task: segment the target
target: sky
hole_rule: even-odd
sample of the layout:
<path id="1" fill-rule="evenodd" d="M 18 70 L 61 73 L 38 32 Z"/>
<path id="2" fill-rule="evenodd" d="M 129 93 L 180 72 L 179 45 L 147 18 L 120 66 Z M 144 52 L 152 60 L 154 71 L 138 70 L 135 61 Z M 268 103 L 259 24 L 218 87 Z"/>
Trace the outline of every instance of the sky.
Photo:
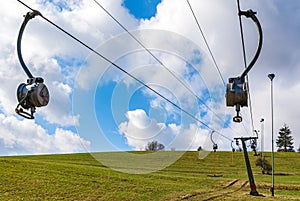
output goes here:
<path id="1" fill-rule="evenodd" d="M 231 119 L 235 114 L 234 108 L 225 106 L 225 86 L 214 64 L 186 0 L 146 0 L 142 1 L 124 0 L 97 0 L 103 7 L 129 31 L 128 33 L 92 0 L 23 0 L 27 5 L 39 11 L 46 17 L 94 49 L 112 63 L 95 54 L 38 16 L 28 22 L 22 41 L 22 54 L 26 64 L 34 76 L 43 76 L 50 93 L 50 103 L 45 107 L 37 108 L 34 121 L 25 119 L 14 112 L 17 105 L 16 90 L 19 84 L 26 82 L 27 78 L 18 60 L 16 48 L 17 38 L 23 17 L 29 10 L 16 0 L 2 1 L 1 9 L 0 54 L 0 76 L 2 83 L 0 90 L 0 155 L 12 155 L 112 151 L 144 150 L 148 143 L 155 140 L 165 145 L 166 150 L 195 150 L 200 146 L 206 150 L 212 150 L 211 137 L 221 150 L 231 150 L 231 142 L 234 137 L 253 136 L 253 128 L 258 130 L 259 137 L 264 139 L 263 149 L 271 151 L 271 128 L 270 81 L 266 75 L 274 72 L 274 139 L 278 134 L 279 129 L 286 123 L 291 129 L 296 150 L 300 145 L 300 110 L 299 105 L 300 99 L 299 60 L 300 50 L 300 2 L 292 0 L 283 1 L 275 0 L 241 0 L 241 10 L 257 10 L 257 16 L 261 23 L 264 35 L 263 48 L 258 60 L 249 74 L 249 82 L 252 110 L 253 127 L 249 107 L 241 108 L 242 123 L 233 123 Z M 226 84 L 229 78 L 239 76 L 243 70 L 243 57 L 236 1 L 206 0 L 189 0 Z M 243 17 L 243 23 L 247 60 L 248 64 L 254 55 L 258 41 L 256 28 L 251 20 Z M 258 148 L 262 147 L 259 139 Z M 263 117 L 264 123 L 259 122 Z M 212 134 L 211 130 L 218 131 Z"/>

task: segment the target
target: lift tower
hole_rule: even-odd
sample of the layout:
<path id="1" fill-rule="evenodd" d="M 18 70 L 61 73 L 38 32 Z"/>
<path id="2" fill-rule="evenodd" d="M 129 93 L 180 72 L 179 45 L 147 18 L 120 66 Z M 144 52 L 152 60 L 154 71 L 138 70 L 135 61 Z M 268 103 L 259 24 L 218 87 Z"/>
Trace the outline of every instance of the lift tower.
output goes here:
<path id="1" fill-rule="evenodd" d="M 250 195 L 258 196 L 259 194 L 256 189 L 256 185 L 255 184 L 253 175 L 249 158 L 247 150 L 246 144 L 245 142 L 249 140 L 257 140 L 258 137 L 241 137 L 239 138 L 234 138 L 238 145 L 238 140 L 241 140 L 244 154 L 245 161 L 248 175 L 249 183 L 250 183 L 250 187 L 251 191 L 250 190 Z"/>

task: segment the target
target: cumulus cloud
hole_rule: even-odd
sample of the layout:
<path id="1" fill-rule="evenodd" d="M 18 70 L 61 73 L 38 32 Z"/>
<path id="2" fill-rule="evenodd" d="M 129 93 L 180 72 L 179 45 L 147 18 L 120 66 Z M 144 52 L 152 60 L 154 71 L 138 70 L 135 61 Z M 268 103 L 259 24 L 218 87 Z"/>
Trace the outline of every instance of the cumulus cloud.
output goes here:
<path id="1" fill-rule="evenodd" d="M 85 151 L 85 147 L 89 147 L 90 142 L 85 140 L 81 138 L 76 134 L 69 130 L 65 130 L 61 128 L 56 128 L 54 133 L 50 133 L 44 128 L 40 125 L 35 124 L 33 121 L 25 120 L 20 120 L 12 116 L 6 116 L 0 113 L 0 133 L 1 155 L 28 154 L 55 153 L 69 153 L 81 151 Z"/>
<path id="2" fill-rule="evenodd" d="M 193 150 L 197 149 L 200 145 L 208 149 L 207 130 L 202 130 L 195 124 L 190 124 L 187 128 L 182 125 L 178 125 L 171 123 L 158 122 L 154 119 L 149 118 L 145 111 L 140 109 L 136 109 L 138 110 L 128 111 L 126 115 L 128 121 L 122 122 L 119 126 L 119 133 L 125 136 L 127 140 L 128 145 L 132 147 L 136 150 L 144 150 L 147 144 L 152 141 L 157 141 L 163 144 L 167 150 L 175 149 L 178 150 Z"/>
<path id="3" fill-rule="evenodd" d="M 144 110 L 138 109 L 139 110 L 132 111 L 128 111 L 126 115 L 126 116 L 128 120 L 129 121 L 123 122 L 119 125 L 119 132 L 124 135 L 125 135 L 128 144 L 136 149 L 144 149 L 146 143 L 151 140 L 160 135 L 161 131 L 164 129 L 165 125 L 161 123 L 157 123 L 155 119 L 150 119 L 146 114 Z"/>

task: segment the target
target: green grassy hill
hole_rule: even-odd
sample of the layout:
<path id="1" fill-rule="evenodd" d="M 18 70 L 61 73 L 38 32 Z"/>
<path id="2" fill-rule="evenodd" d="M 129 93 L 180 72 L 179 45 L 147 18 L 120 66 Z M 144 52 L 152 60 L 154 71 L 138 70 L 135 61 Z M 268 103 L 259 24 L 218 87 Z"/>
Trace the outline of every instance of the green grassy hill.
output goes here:
<path id="1" fill-rule="evenodd" d="M 222 175 L 222 177 L 211 177 L 214 173 L 214 153 L 212 152 L 205 158 L 201 160 L 198 157 L 199 152 L 186 152 L 183 157 L 172 165 L 160 171 L 149 174 L 128 174 L 112 170 L 102 165 L 89 154 L 75 154 L 9 157 L 0 157 L 0 200 L 121 200 L 234 200 L 300 200 L 300 153 L 275 153 L 275 198 L 270 197 L 271 175 L 262 175 L 259 167 L 255 167 L 255 163 L 256 157 L 249 153 L 252 167 L 258 192 L 265 197 L 254 197 L 249 195 L 250 190 L 244 160 L 243 153 L 234 153 L 234 160 L 232 161 L 232 152 L 216 152 L 216 172 L 218 176 Z M 270 157 L 270 153 L 266 153 L 267 160 L 271 161 Z"/>

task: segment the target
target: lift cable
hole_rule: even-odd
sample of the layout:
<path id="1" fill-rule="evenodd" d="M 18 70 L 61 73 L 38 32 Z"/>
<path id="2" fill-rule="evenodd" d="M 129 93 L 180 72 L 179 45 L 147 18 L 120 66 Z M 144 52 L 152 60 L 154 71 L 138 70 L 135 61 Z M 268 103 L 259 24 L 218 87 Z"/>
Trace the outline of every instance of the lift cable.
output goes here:
<path id="1" fill-rule="evenodd" d="M 244 36 L 243 32 L 243 28 L 241 16 L 239 13 L 238 17 L 239 15 L 239 22 L 241 35 L 242 47 L 243 52 L 244 64 L 245 68 L 247 67 L 246 54 L 245 47 Z M 237 0 L 238 13 L 242 12 L 241 11 L 240 7 L 240 3 L 239 0 Z"/>
<path id="2" fill-rule="evenodd" d="M 239 16 L 239 23 L 240 27 L 242 46 L 243 54 L 244 64 L 245 70 L 247 67 L 247 60 L 245 47 L 245 43 L 243 31 L 243 27 L 242 23 L 241 14 L 240 2 L 241 1 L 237 0 L 237 4 Z M 246 80 L 248 84 L 248 89 L 247 87 L 248 92 L 249 102 L 249 108 L 251 121 L 252 131 L 254 132 L 255 128 L 254 130 L 253 112 L 252 104 L 249 86 L 249 78 L 247 74 L 246 76 Z"/>
<path id="3" fill-rule="evenodd" d="M 193 119 L 205 126 L 208 129 L 220 135 L 229 140 L 232 140 L 230 139 L 221 133 L 212 128 L 207 124 L 202 121 L 198 118 L 193 115 L 186 110 L 182 108 L 177 104 L 173 102 L 166 97 L 149 86 L 139 79 L 128 72 L 118 65 L 111 61 L 107 58 L 83 42 L 79 39 L 74 36 L 70 33 L 65 30 L 50 20 L 42 15 L 41 13 L 33 9 L 20 0 L 16 0 L 19 2 L 29 9 L 36 13 L 38 13 L 39 16 L 52 25 L 73 39 L 88 49 L 92 52 L 106 61 L 135 80 L 139 83 L 146 87 L 148 89 L 156 94 L 174 106 L 178 109 L 185 113 Z"/>
<path id="4" fill-rule="evenodd" d="M 162 66 L 175 78 L 191 93 L 196 96 L 195 92 L 194 92 L 181 80 L 176 76 L 174 72 L 164 65 L 164 63 L 157 58 L 145 45 L 141 42 L 124 26 L 107 10 L 96 0 L 93 1 L 104 11 L 120 26 L 142 47 L 160 64 Z M 197 97 L 206 107 L 208 107 L 201 99 Z"/>
<path id="5" fill-rule="evenodd" d="M 217 63 L 215 57 L 214 57 L 210 47 L 205 36 L 200 24 L 196 16 L 194 11 L 193 10 L 192 6 L 189 1 L 190 0 L 187 0 L 187 2 L 194 18 L 197 24 L 199 30 L 203 38 L 208 50 L 210 54 L 212 59 L 213 59 L 214 64 L 218 71 L 219 75 L 223 82 L 224 86 L 226 86 L 225 83 L 224 79 Z M 242 121 L 243 127 L 248 134 L 248 131 L 245 127 L 244 123 Z M 232 128 L 228 125 L 233 131 L 234 129 Z M 244 46 L 244 43 L 243 44 Z M 246 67 L 246 64 L 245 65 Z"/>
<path id="6" fill-rule="evenodd" d="M 71 38 L 85 47 L 95 54 L 109 63 L 135 80 L 139 83 L 146 87 L 148 89 L 156 94 L 174 106 L 178 109 L 185 113 L 193 119 L 198 122 L 205 126 L 205 127 L 211 131 L 213 131 L 217 134 L 230 141 L 232 141 L 231 139 L 220 132 L 212 128 L 207 124 L 202 121 L 186 110 L 182 108 L 177 104 L 173 102 L 166 97 L 149 86 L 142 81 L 125 70 L 98 52 L 97 51 L 86 44 L 79 39 L 74 36 L 47 18 L 45 17 L 39 12 L 33 9 L 26 4 L 20 0 L 16 0 L 20 3 L 35 13 L 38 13 L 39 16 L 52 25 L 67 35 Z"/>
<path id="7" fill-rule="evenodd" d="M 106 9 L 96 0 L 93 1 L 108 15 L 125 31 L 144 49 L 163 67 L 177 80 L 193 95 L 195 96 L 197 100 L 198 100 L 210 111 L 219 119 L 222 121 L 225 120 L 221 117 L 208 106 L 205 102 L 201 100 L 199 96 L 193 91 L 171 70 L 161 61 L 138 39 L 118 20 Z M 214 62 L 218 70 L 220 76 L 224 85 L 225 85 L 225 83 L 223 77 L 221 73 L 214 57 L 203 34 L 203 36 L 206 42 L 208 48 L 210 52 Z M 236 131 L 227 123 L 227 124 L 223 126 L 226 126 L 232 129 L 234 132 L 239 133 Z"/>
<path id="8" fill-rule="evenodd" d="M 202 30 L 202 29 L 198 20 L 195 14 L 189 1 L 190 0 L 187 0 L 187 2 L 194 18 L 197 24 L 199 30 L 203 38 L 207 48 L 210 54 L 215 66 L 218 71 L 220 77 L 225 87 L 225 85 L 226 85 L 223 77 L 220 70 L 215 58 L 208 43 L 203 31 Z"/>

